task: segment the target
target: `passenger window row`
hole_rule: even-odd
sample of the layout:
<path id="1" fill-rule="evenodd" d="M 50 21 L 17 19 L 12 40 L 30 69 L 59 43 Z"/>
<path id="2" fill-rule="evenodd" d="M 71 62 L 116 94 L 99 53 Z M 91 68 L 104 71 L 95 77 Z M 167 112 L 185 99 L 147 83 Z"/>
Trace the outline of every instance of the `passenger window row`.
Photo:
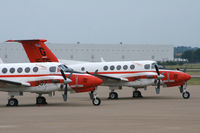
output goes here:
<path id="1" fill-rule="evenodd" d="M 115 70 L 116 67 L 117 70 L 121 70 L 123 68 L 124 71 L 125 70 L 129 69 L 128 68 L 128 65 L 124 65 L 123 67 L 121 65 L 116 65 L 118 66 L 111 65 L 110 67 L 106 66 L 103 67 L 103 68 L 106 72 L 108 69 L 113 70 Z M 131 70 L 135 69 L 135 65 L 130 65 L 129 67 Z"/>
<path id="2" fill-rule="evenodd" d="M 15 73 L 16 69 L 17 71 L 17 73 L 22 73 L 23 72 L 23 68 L 22 67 L 18 67 L 17 69 L 12 67 L 12 69 L 11 67 L 8 71 L 8 68 L 4 68 L 0 71 L 4 74 L 5 74 L 9 71 L 11 73 Z M 56 66 L 51 66 L 50 68 L 49 66 L 49 71 L 52 72 L 56 72 Z M 24 69 L 25 73 L 29 73 L 31 70 L 31 68 L 29 67 L 27 67 Z M 37 71 L 38 73 L 39 68 L 38 67 L 34 67 L 33 66 L 32 71 L 36 73 Z"/>
<path id="3" fill-rule="evenodd" d="M 8 71 L 8 68 L 4 68 L 0 71 L 4 74 L 5 74 L 9 71 L 11 73 L 15 73 L 16 69 L 17 71 L 17 73 L 22 73 L 23 71 L 23 68 L 22 67 L 18 67 L 17 69 L 12 67 L 12 69 L 11 67 Z M 24 70 L 27 74 L 28 73 L 32 70 L 31 69 L 30 67 L 26 67 Z M 33 72 L 38 72 L 39 68 L 37 67 L 33 67 L 32 71 L 33 69 Z"/>

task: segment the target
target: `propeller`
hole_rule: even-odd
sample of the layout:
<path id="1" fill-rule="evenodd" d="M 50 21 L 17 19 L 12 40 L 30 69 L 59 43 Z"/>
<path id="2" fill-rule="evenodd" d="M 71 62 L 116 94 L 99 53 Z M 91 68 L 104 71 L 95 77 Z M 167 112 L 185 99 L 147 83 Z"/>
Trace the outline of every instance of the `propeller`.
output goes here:
<path id="1" fill-rule="evenodd" d="M 97 70 L 95 70 L 94 74 L 89 73 L 91 72 L 86 71 L 86 73 L 91 75 L 96 76 L 98 72 L 98 68 Z"/>
<path id="2" fill-rule="evenodd" d="M 155 67 L 157 74 L 157 82 L 158 80 L 156 90 L 156 94 L 159 94 L 160 92 L 160 85 L 161 81 L 160 80 L 165 77 L 162 75 L 166 72 L 164 72 L 160 74 L 160 72 L 158 67 L 155 63 Z"/>
<path id="3" fill-rule="evenodd" d="M 68 83 L 71 83 L 73 81 L 70 79 L 72 75 L 72 72 L 69 74 L 67 78 L 66 77 L 66 76 L 63 70 L 62 69 L 60 70 L 62 75 L 64 79 L 65 88 L 64 89 L 63 100 L 66 101 L 67 101 L 67 97 L 68 87 Z"/>

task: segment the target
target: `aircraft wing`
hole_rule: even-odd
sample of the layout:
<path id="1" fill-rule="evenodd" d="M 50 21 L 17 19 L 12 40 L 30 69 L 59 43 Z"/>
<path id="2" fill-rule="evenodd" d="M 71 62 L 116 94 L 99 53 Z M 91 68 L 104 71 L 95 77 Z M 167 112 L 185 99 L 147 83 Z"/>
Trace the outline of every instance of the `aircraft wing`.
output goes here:
<path id="1" fill-rule="evenodd" d="M 111 80 L 120 81 L 127 82 L 136 80 L 142 78 L 146 78 L 150 79 L 158 77 L 156 76 L 158 75 L 154 72 L 141 72 L 139 73 L 123 74 L 119 77 L 120 76 L 115 75 L 117 76 L 113 76 L 102 74 L 98 74 L 94 75 L 104 80 Z"/>
<path id="2" fill-rule="evenodd" d="M 5 83 L 12 85 L 21 86 L 30 87 L 31 85 L 29 83 L 21 82 L 14 81 L 2 79 L 0 79 L 0 82 Z"/>
<path id="3" fill-rule="evenodd" d="M 109 79 L 113 80 L 120 81 L 128 82 L 128 79 L 120 77 L 109 76 L 105 75 L 97 74 L 98 75 L 94 75 L 97 77 L 105 80 L 106 78 L 108 80 Z"/>

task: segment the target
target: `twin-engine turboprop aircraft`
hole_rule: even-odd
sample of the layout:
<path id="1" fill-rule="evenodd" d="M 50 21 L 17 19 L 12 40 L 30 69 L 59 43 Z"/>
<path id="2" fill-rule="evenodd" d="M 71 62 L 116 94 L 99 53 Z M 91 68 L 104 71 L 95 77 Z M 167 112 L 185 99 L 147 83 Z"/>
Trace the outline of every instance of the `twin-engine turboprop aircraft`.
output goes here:
<path id="1" fill-rule="evenodd" d="M 47 94 L 51 95 L 56 91 L 64 91 L 63 97 L 64 101 L 67 101 L 67 92 L 69 91 L 78 93 L 83 92 L 87 92 L 94 91 L 95 87 L 99 86 L 102 82 L 102 80 L 94 76 L 88 74 L 76 73 L 64 65 L 60 63 L 53 63 L 48 62 L 44 63 L 18 63 L 0 64 L 0 91 L 4 91 L 7 92 L 10 97 L 8 101 L 8 106 L 17 106 L 18 104 L 18 100 L 13 96 L 22 95 L 23 95 L 23 92 L 27 92 L 36 93 L 39 95 L 36 99 L 36 104 L 46 104 L 46 99 L 41 95 L 43 94 Z M 99 105 L 101 101 L 99 101 L 101 100 L 95 96 L 97 95 L 94 95 L 94 99 L 92 100 L 94 105 Z"/>
<path id="2" fill-rule="evenodd" d="M 107 62 L 96 62 L 86 63 L 82 62 L 69 64 L 69 60 L 65 62 L 64 59 L 62 62 L 69 65 L 68 66 L 76 71 L 81 71 L 93 75 L 102 79 L 104 86 L 109 86 L 110 90 L 109 97 L 110 99 L 114 99 L 118 98 L 118 94 L 114 91 L 117 89 L 121 89 L 123 85 L 124 86 L 132 87 L 134 88 L 133 95 L 134 98 L 142 97 L 141 93 L 138 89 L 142 88 L 147 89 L 147 86 L 154 85 L 156 86 L 156 94 L 160 94 L 160 85 L 163 85 L 165 87 L 179 86 L 180 91 L 182 94 L 183 98 L 187 99 L 190 97 L 190 93 L 186 90 L 187 88 L 187 82 L 191 77 L 187 74 L 181 71 L 173 70 L 159 69 L 155 61 L 129 61 Z M 30 62 L 46 61 L 50 61 L 54 60 L 55 56 L 45 44 L 45 40 L 9 40 L 6 42 L 17 42 L 22 43 L 25 50 L 29 58 Z M 96 89 L 90 93 L 91 98 L 93 98 L 93 95 L 96 94 Z M 41 56 L 35 56 L 29 49 L 39 54 Z"/>

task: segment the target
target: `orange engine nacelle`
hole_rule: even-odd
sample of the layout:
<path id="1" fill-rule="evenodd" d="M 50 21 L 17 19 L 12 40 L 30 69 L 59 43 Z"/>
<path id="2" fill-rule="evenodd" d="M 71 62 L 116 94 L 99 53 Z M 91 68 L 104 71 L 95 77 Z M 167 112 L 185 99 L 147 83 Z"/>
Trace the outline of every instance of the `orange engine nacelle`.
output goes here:
<path id="1" fill-rule="evenodd" d="M 72 80 L 72 83 L 69 84 L 71 88 L 75 90 L 77 92 L 89 92 L 94 90 L 95 88 L 96 87 L 102 84 L 102 80 L 94 76 L 90 75 L 85 75 L 86 74 L 82 75 L 72 75 L 70 79 Z"/>

